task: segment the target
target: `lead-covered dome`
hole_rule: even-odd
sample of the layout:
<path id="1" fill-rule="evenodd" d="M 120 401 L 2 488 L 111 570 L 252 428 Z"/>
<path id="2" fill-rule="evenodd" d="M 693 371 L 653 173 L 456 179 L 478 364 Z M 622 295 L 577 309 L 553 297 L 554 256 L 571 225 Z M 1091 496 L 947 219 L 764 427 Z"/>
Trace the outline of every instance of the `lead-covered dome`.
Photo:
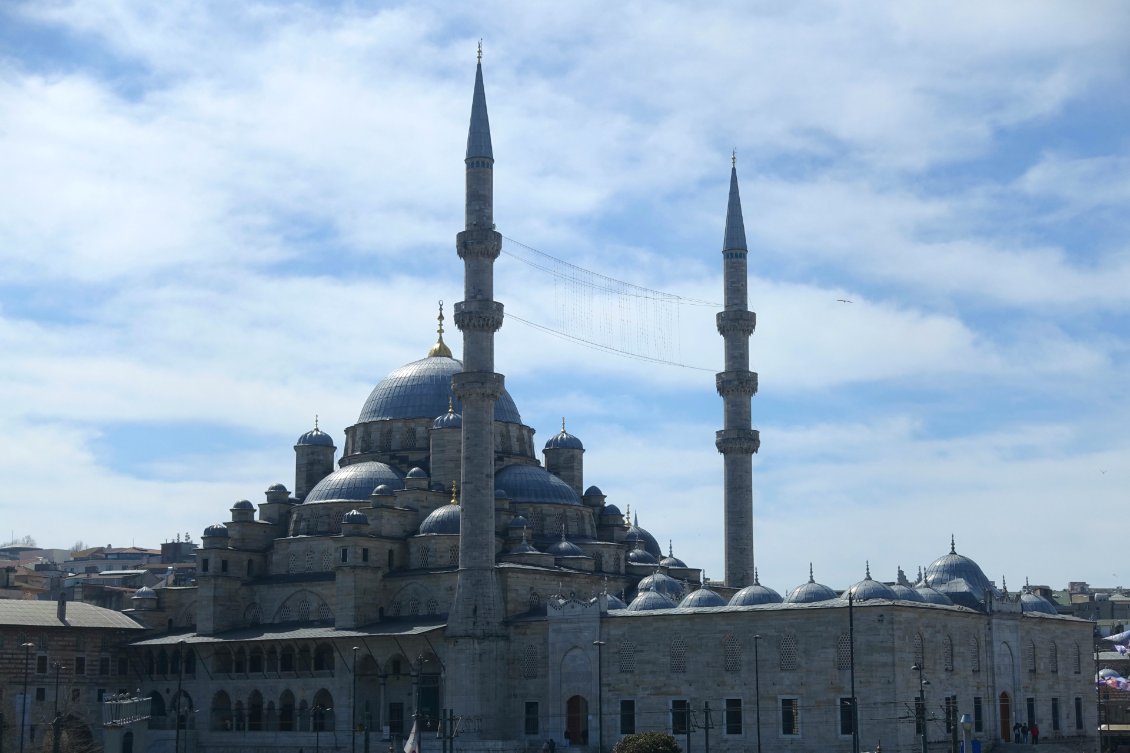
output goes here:
<path id="1" fill-rule="evenodd" d="M 301 435 L 296 442 L 296 446 L 318 446 L 335 447 L 331 436 L 316 427 L 315 428 Z"/>
<path id="2" fill-rule="evenodd" d="M 757 570 L 755 569 L 753 584 L 743 588 L 733 595 L 729 602 L 729 606 L 753 606 L 757 605 L 782 602 L 782 597 L 773 589 L 760 584 Z"/>
<path id="3" fill-rule="evenodd" d="M 898 596 L 891 587 L 881 582 L 873 580 L 870 574 L 868 565 L 865 572 L 865 578 L 851 586 L 843 594 L 843 598 L 852 597 L 853 601 L 862 601 L 876 599 L 897 600 Z"/>
<path id="4" fill-rule="evenodd" d="M 464 369 L 462 363 L 454 358 L 440 355 L 421 359 L 394 370 L 373 388 L 361 411 L 357 423 L 363 423 L 380 420 L 425 418 L 430 420 L 447 414 L 449 401 L 456 413 L 462 414 L 461 402 L 454 396 L 451 387 L 451 378 Z M 495 421 L 521 424 L 521 418 L 512 397 L 504 390 L 495 403 Z"/>
<path id="5" fill-rule="evenodd" d="M 304 499 L 304 503 L 341 500 L 366 501 L 378 485 L 385 485 L 393 489 L 403 489 L 404 484 L 399 472 L 387 464 L 376 461 L 366 461 L 345 466 L 331 473 L 315 485 Z"/>
<path id="6" fill-rule="evenodd" d="M 540 466 L 520 464 L 507 466 L 495 475 L 496 487 L 505 489 L 513 501 L 521 503 L 543 503 L 580 505 L 581 501 L 569 485 Z"/>
<path id="7" fill-rule="evenodd" d="M 438 508 L 428 515 L 421 524 L 419 531 L 420 535 L 445 535 L 458 534 L 460 530 L 460 523 L 461 515 L 459 506 L 455 504 L 447 504 Z"/>
<path id="8" fill-rule="evenodd" d="M 1021 596 L 1020 602 L 1023 612 L 1033 612 L 1054 615 L 1058 614 L 1054 605 L 1040 595 L 1026 590 Z"/>
<path id="9" fill-rule="evenodd" d="M 647 611 L 659 609 L 668 609 L 675 608 L 676 604 L 667 596 L 656 591 L 650 590 L 640 592 L 625 609 L 627 611 Z"/>
<path id="10" fill-rule="evenodd" d="M 815 581 L 811 565 L 809 580 L 790 591 L 783 601 L 787 603 L 813 603 L 837 599 L 839 595 L 829 587 Z"/>
<path id="11" fill-rule="evenodd" d="M 566 431 L 563 419 L 561 431 L 549 439 L 544 446 L 544 450 L 563 449 L 584 450 L 583 445 L 580 439 Z"/>
<path id="12" fill-rule="evenodd" d="M 640 580 L 637 586 L 639 592 L 650 590 L 659 592 L 669 596 L 673 599 L 681 597 L 683 593 L 684 589 L 681 583 L 675 579 L 657 569 L 653 574 L 645 577 Z"/>
<path id="13" fill-rule="evenodd" d="M 716 592 L 704 586 L 690 593 L 677 605 L 681 608 L 710 607 L 727 606 L 726 600 Z"/>
<path id="14" fill-rule="evenodd" d="M 922 595 L 912 587 L 899 583 L 889 586 L 898 600 L 910 602 L 921 603 L 925 601 Z"/>
<path id="15" fill-rule="evenodd" d="M 926 568 L 924 578 L 926 585 L 940 591 L 946 591 L 941 587 L 953 581 L 962 580 L 966 583 L 960 591 L 966 591 L 977 601 L 984 601 L 987 592 L 992 590 L 991 583 L 977 563 L 961 554 L 956 553 L 954 540 L 951 535 L 951 548 L 949 553 L 937 559 Z"/>

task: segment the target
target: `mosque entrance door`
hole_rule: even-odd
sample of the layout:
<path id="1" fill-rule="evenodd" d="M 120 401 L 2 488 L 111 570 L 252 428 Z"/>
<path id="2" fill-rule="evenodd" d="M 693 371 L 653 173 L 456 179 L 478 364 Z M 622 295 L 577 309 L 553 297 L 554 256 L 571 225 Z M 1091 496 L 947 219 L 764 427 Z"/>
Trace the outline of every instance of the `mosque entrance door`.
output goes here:
<path id="1" fill-rule="evenodd" d="M 1000 735 L 1002 740 L 1006 742 L 1011 742 L 1012 715 L 1010 698 L 1007 692 L 1001 692 L 999 699 L 1000 721 Z"/>
<path id="2" fill-rule="evenodd" d="M 578 694 L 569 698 L 566 704 L 566 724 L 565 735 L 571 746 L 588 745 L 588 700 Z"/>

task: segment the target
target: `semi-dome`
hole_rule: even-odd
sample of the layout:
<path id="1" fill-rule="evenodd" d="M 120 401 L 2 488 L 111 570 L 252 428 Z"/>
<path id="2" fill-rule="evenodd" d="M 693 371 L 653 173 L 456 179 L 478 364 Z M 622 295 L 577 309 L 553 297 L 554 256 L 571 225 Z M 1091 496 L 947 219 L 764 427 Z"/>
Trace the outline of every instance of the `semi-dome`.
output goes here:
<path id="1" fill-rule="evenodd" d="M 316 446 L 335 447 L 331 436 L 316 427 L 315 428 L 301 435 L 296 442 L 296 446 Z"/>
<path id="2" fill-rule="evenodd" d="M 240 500 L 234 503 L 231 509 L 234 510 L 253 510 L 254 506 L 249 500 L 243 499 L 245 500 Z"/>
<path id="3" fill-rule="evenodd" d="M 208 526 L 204 531 L 203 536 L 206 537 L 228 537 L 229 533 L 227 527 L 223 524 L 219 523 Z"/>
<path id="4" fill-rule="evenodd" d="M 607 601 L 607 607 L 608 611 L 625 609 L 627 605 L 625 604 L 623 600 L 611 593 L 607 593 L 605 594 Z M 589 603 L 596 603 L 597 597 L 592 598 Z"/>
<path id="5" fill-rule="evenodd" d="M 890 586 L 890 589 L 894 592 L 897 599 L 903 601 L 921 603 L 925 602 L 923 596 L 913 588 L 903 584 L 897 583 Z"/>
<path id="6" fill-rule="evenodd" d="M 616 505 L 610 503 L 604 505 L 601 509 L 600 516 L 623 518 L 623 514 Z M 587 493 L 585 496 L 589 496 Z"/>
<path id="7" fill-rule="evenodd" d="M 448 535 L 459 534 L 460 528 L 460 506 L 456 504 L 445 504 L 432 512 L 421 524 L 419 531 L 420 535 L 431 535 L 444 534 Z"/>
<path id="8" fill-rule="evenodd" d="M 790 591 L 783 601 L 785 603 L 813 603 L 837 599 L 839 595 L 829 587 L 815 582 L 812 569 L 810 564 L 810 576 L 809 580 Z"/>
<path id="9" fill-rule="evenodd" d="M 921 597 L 924 602 L 940 605 L 953 606 L 953 603 L 948 596 L 927 585 L 920 585 L 914 589 Z"/>
<path id="10" fill-rule="evenodd" d="M 991 591 L 992 585 L 978 564 L 969 558 L 956 553 L 954 540 L 951 535 L 951 548 L 949 553 L 937 559 L 926 568 L 924 578 L 926 584 L 936 589 L 955 580 L 964 580 L 968 585 L 969 591 L 978 602 L 984 600 L 987 592 Z"/>
<path id="11" fill-rule="evenodd" d="M 564 419 L 563 418 L 561 431 L 549 439 L 544 446 L 545 450 L 563 449 L 584 450 L 583 445 L 580 439 L 566 431 Z"/>
<path id="12" fill-rule="evenodd" d="M 450 381 L 454 375 L 463 371 L 462 362 L 448 356 L 436 355 L 413 362 L 394 370 L 373 388 L 361 411 L 357 423 L 382 420 L 424 418 L 431 419 L 446 414 L 450 400 L 456 414 L 462 412 L 461 402 L 453 395 Z M 494 417 L 496 421 L 521 424 L 521 418 L 511 396 L 504 390 L 495 403 Z"/>
<path id="13" fill-rule="evenodd" d="M 754 578 L 754 583 L 741 589 L 730 598 L 729 605 L 734 606 L 752 606 L 771 603 L 782 603 L 782 597 L 773 589 L 760 584 L 756 568 Z"/>
<path id="14" fill-rule="evenodd" d="M 850 595 L 854 601 L 863 601 L 873 599 L 897 600 L 898 596 L 890 587 L 883 583 L 872 579 L 867 565 L 865 578 L 851 586 L 843 594 L 844 599 Z"/>
<path id="15" fill-rule="evenodd" d="M 346 524 L 358 524 L 367 525 L 369 522 L 367 515 L 359 510 L 355 509 L 347 512 L 343 515 L 341 523 Z"/>
<path id="16" fill-rule="evenodd" d="M 724 598 L 714 591 L 706 587 L 702 587 L 690 593 L 681 600 L 678 605 L 680 608 L 699 607 L 711 607 L 726 606 L 727 602 Z"/>
<path id="17" fill-rule="evenodd" d="M 496 486 L 506 489 L 513 501 L 521 503 L 543 503 L 580 505 L 581 503 L 575 492 L 569 485 L 540 466 L 521 464 L 508 466 L 497 473 L 495 478 Z"/>
<path id="18" fill-rule="evenodd" d="M 675 608 L 676 604 L 667 596 L 656 591 L 649 590 L 639 592 L 629 605 L 624 608 L 628 611 L 647 611 L 659 609 L 668 609 Z"/>
<path id="19" fill-rule="evenodd" d="M 329 474 L 314 486 L 304 499 L 304 503 L 340 500 L 350 500 L 363 501 L 368 499 L 376 487 L 383 485 L 396 489 L 402 489 L 404 484 L 399 472 L 387 464 L 377 461 L 367 461 L 344 466 Z"/>
<path id="20" fill-rule="evenodd" d="M 429 477 L 426 471 L 418 466 L 412 467 L 404 477 L 408 479 L 428 479 Z"/>
<path id="21" fill-rule="evenodd" d="M 674 599 L 682 596 L 684 590 L 682 584 L 677 580 L 664 573 L 657 570 L 656 572 L 640 580 L 637 586 L 638 591 L 654 590 L 667 595 Z"/>
<path id="22" fill-rule="evenodd" d="M 1057 610 L 1048 600 L 1037 594 L 1026 590 L 1021 596 L 1021 603 L 1022 611 L 1027 612 L 1033 612 L 1053 615 L 1058 614 Z"/>

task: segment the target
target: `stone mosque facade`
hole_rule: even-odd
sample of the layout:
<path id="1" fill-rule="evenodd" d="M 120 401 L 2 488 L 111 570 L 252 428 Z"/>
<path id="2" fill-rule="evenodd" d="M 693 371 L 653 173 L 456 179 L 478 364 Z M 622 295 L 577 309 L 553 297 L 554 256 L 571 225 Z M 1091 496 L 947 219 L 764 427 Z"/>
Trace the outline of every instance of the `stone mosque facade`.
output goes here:
<path id="1" fill-rule="evenodd" d="M 887 583 L 866 576 L 841 594 L 810 577 L 784 596 L 758 582 L 753 555 L 752 455 L 760 444 L 750 418 L 757 377 L 749 368 L 749 340 L 756 322 L 747 300 L 747 250 L 735 168 L 731 169 L 723 248 L 725 302 L 716 322 L 725 342 L 725 369 L 716 376 L 725 418 L 716 440 L 724 465 L 725 583 L 704 584 L 701 570 L 678 559 L 584 476 L 584 445 L 562 425 L 539 452 L 494 363 L 494 340 L 505 314 L 494 296 L 493 266 L 502 246 L 493 218 L 493 154 L 481 62 L 476 69 L 466 160 L 466 219 L 455 245 L 465 270 L 465 297 L 450 314 L 463 336 L 463 361 L 445 344 L 442 309 L 437 340 L 425 357 L 395 370 L 375 386 L 339 448 L 317 425 L 296 441 L 294 490 L 275 483 L 257 505 L 243 499 L 230 508 L 230 519 L 204 530 L 196 586 L 138 590 L 131 613 L 153 630 L 130 647 L 143 695 L 152 699 L 152 717 L 140 748 L 153 753 L 400 749 L 416 722 L 423 750 L 494 751 L 540 750 L 547 739 L 587 751 L 608 750 L 624 733 L 671 731 L 685 749 L 815 751 L 904 751 L 947 750 L 967 713 L 972 737 L 987 745 L 1008 736 L 1015 721 L 1038 721 L 1044 738 L 1093 743 L 1097 724 L 1091 666 L 1092 623 L 1061 615 L 1038 595 L 995 587 L 976 563 L 951 546 L 912 582 L 902 574 Z"/>

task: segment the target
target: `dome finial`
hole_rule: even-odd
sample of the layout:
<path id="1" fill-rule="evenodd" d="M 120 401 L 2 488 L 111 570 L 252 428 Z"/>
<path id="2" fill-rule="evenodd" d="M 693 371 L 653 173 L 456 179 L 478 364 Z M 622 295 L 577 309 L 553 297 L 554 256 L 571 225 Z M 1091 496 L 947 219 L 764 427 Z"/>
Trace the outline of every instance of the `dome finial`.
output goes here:
<path id="1" fill-rule="evenodd" d="M 1007 588 L 1007 584 L 1005 576 L 1002 573 L 1002 591 L 1007 594 L 1008 590 Z"/>
<path id="2" fill-rule="evenodd" d="M 813 565 L 810 561 L 810 577 L 809 582 L 811 583 L 815 583 L 814 577 L 813 566 Z"/>
<path id="3" fill-rule="evenodd" d="M 735 147 L 732 152 L 731 158 L 732 162 L 732 168 L 736 168 L 736 147 Z"/>
<path id="4" fill-rule="evenodd" d="M 317 413 L 315 416 L 315 430 L 319 430 L 319 417 Z"/>
<path id="5" fill-rule="evenodd" d="M 563 521 L 561 528 L 561 540 L 562 542 L 566 541 L 566 526 L 564 522 Z"/>
<path id="6" fill-rule="evenodd" d="M 760 585 L 759 581 L 759 577 L 758 570 L 755 566 L 754 572 L 754 576 L 753 585 Z"/>
<path id="7" fill-rule="evenodd" d="M 565 417 L 562 417 L 561 431 L 562 435 L 566 433 L 566 421 Z"/>
<path id="8" fill-rule="evenodd" d="M 669 550 L 668 555 L 669 557 L 673 557 L 673 540 L 669 538 Z"/>
<path id="9" fill-rule="evenodd" d="M 453 397 L 449 395 L 448 406 L 448 413 L 450 414 L 454 414 L 453 401 Z"/>
<path id="10" fill-rule="evenodd" d="M 871 576 L 869 568 L 869 560 L 865 561 L 866 565 L 865 566 L 865 579 L 867 580 L 871 580 Z"/>
<path id="11" fill-rule="evenodd" d="M 451 487 L 451 495 L 450 504 L 454 505 L 458 505 L 457 488 L 457 484 L 455 480 L 452 480 Z"/>
<path id="12" fill-rule="evenodd" d="M 483 47 L 482 46 L 482 39 L 478 40 L 477 51 L 477 62 L 481 64 Z"/>
<path id="13" fill-rule="evenodd" d="M 439 307 L 439 311 L 437 319 L 438 324 L 437 331 L 438 338 L 436 343 L 432 346 L 428 353 L 428 357 L 444 357 L 451 358 L 452 354 L 451 350 L 445 343 L 443 339 L 444 327 L 443 302 L 441 299 L 438 303 Z"/>

